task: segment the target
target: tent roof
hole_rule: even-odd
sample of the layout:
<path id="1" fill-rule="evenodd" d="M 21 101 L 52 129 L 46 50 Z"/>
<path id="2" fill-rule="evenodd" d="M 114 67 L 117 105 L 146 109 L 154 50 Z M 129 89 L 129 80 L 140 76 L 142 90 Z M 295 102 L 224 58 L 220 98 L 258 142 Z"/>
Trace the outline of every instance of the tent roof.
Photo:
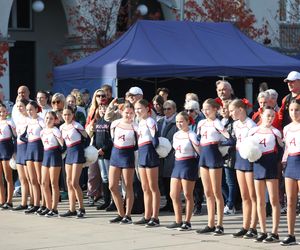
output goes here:
<path id="1" fill-rule="evenodd" d="M 54 68 L 54 79 L 55 83 L 79 79 L 120 78 L 149 77 L 172 77 L 176 76 L 197 77 L 222 75 L 227 76 L 258 76 L 281 77 L 286 76 L 289 71 L 296 70 L 300 67 L 300 60 L 289 57 L 265 47 L 249 38 L 241 32 L 233 25 L 229 23 L 209 23 L 170 21 L 137 21 L 126 33 L 113 43 L 105 48 L 83 59 L 68 65 L 61 66 Z"/>

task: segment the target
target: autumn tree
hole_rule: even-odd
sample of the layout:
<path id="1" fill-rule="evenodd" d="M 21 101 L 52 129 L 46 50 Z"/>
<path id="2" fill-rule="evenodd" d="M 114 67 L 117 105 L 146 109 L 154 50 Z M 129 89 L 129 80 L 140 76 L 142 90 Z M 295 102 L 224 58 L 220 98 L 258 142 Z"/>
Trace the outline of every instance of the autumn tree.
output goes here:
<path id="1" fill-rule="evenodd" d="M 203 0 L 202 4 L 198 4 L 195 0 L 186 0 L 185 3 L 184 13 L 185 15 L 185 20 L 196 21 L 224 22 L 232 22 L 243 32 L 252 38 L 256 38 L 263 35 L 268 35 L 268 23 L 266 20 L 262 27 L 255 27 L 256 19 L 251 9 L 247 7 L 244 0 Z"/>

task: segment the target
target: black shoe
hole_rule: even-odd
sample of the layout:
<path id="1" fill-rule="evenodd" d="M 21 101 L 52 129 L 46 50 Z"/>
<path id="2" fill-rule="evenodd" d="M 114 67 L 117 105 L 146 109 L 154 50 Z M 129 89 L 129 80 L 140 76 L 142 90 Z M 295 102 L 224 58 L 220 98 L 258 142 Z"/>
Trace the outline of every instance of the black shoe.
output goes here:
<path id="1" fill-rule="evenodd" d="M 28 207 L 27 211 L 26 209 L 24 213 L 27 214 L 32 214 L 36 212 L 36 210 L 37 212 L 40 207 L 38 206 L 33 206 L 30 208 Z"/>
<path id="2" fill-rule="evenodd" d="M 156 227 L 160 226 L 160 223 L 159 219 L 153 218 L 151 218 L 149 222 L 145 225 L 145 227 L 150 228 Z"/>
<path id="3" fill-rule="evenodd" d="M 109 219 L 109 223 L 120 223 L 122 221 L 123 217 L 119 215 L 115 218 L 110 220 Z"/>
<path id="4" fill-rule="evenodd" d="M 268 237 L 267 233 L 260 233 L 254 241 L 255 242 L 262 242 Z"/>
<path id="5" fill-rule="evenodd" d="M 23 206 L 24 205 L 20 205 L 12 209 L 12 211 L 19 211 L 28 209 L 28 206 L 27 205 Z"/>
<path id="6" fill-rule="evenodd" d="M 215 236 L 219 236 L 224 234 L 224 228 L 221 226 L 217 226 L 215 230 L 213 235 Z"/>
<path id="7" fill-rule="evenodd" d="M 79 208 L 76 216 L 77 220 L 79 218 L 83 218 L 85 214 L 85 209 L 83 208 Z"/>
<path id="8" fill-rule="evenodd" d="M 51 211 L 47 208 L 45 209 L 37 215 L 41 216 L 44 216 L 50 212 Z"/>
<path id="9" fill-rule="evenodd" d="M 144 218 L 146 217 L 141 217 L 143 218 L 135 222 L 132 223 L 135 225 L 145 225 L 151 220 L 149 219 Z"/>
<path id="10" fill-rule="evenodd" d="M 232 234 L 233 237 L 236 238 L 242 237 L 247 234 L 248 230 L 247 230 L 243 228 L 242 228 L 237 232 Z"/>
<path id="11" fill-rule="evenodd" d="M 197 215 L 201 215 L 202 213 L 202 209 L 198 207 L 195 207 L 193 211 L 193 215 L 196 216 Z"/>
<path id="12" fill-rule="evenodd" d="M 107 211 L 105 212 L 117 211 L 117 209 L 114 202 L 111 202 L 109 206 L 105 209 Z"/>
<path id="13" fill-rule="evenodd" d="M 132 224 L 132 220 L 130 216 L 125 215 L 121 221 L 120 222 L 121 225 L 125 225 Z"/>
<path id="14" fill-rule="evenodd" d="M 297 244 L 295 236 L 289 235 L 279 243 L 281 244 L 280 245 L 284 246 L 295 245 Z"/>
<path id="15" fill-rule="evenodd" d="M 196 233 L 201 234 L 211 233 L 215 231 L 216 228 L 215 227 L 211 227 L 207 226 L 203 229 L 196 230 Z"/>
<path id="16" fill-rule="evenodd" d="M 252 228 L 250 228 L 247 233 L 242 237 L 245 239 L 253 239 L 257 238 L 257 230 Z"/>
<path id="17" fill-rule="evenodd" d="M 51 210 L 44 216 L 49 218 L 54 217 L 58 217 L 58 210 L 55 210 L 53 209 Z"/>
<path id="18" fill-rule="evenodd" d="M 168 229 L 172 229 L 173 231 L 173 229 L 177 230 L 177 229 L 181 228 L 181 227 L 183 223 L 182 222 L 180 223 L 173 222 L 173 223 L 165 227 Z"/>
<path id="19" fill-rule="evenodd" d="M 76 210 L 72 212 L 73 211 L 68 210 L 67 212 L 63 214 L 59 214 L 59 217 L 67 217 L 76 216 L 77 214 Z"/>
<path id="20" fill-rule="evenodd" d="M 104 210 L 111 204 L 107 203 L 109 204 L 105 203 L 96 207 L 96 210 Z"/>
<path id="21" fill-rule="evenodd" d="M 270 233 L 267 238 L 263 240 L 263 243 L 274 243 L 279 242 L 279 236 L 278 234 Z"/>
<path id="22" fill-rule="evenodd" d="M 46 208 L 45 206 L 42 206 L 34 213 L 38 215 L 42 213 Z"/>
<path id="23" fill-rule="evenodd" d="M 11 210 L 13 208 L 13 204 L 11 203 L 6 203 L 2 205 L 1 209 L 4 210 Z"/>
<path id="24" fill-rule="evenodd" d="M 2 208 L 2 207 L 5 203 L 1 204 L 0 203 L 0 208 Z"/>
<path id="25" fill-rule="evenodd" d="M 184 222 L 180 228 L 177 230 L 182 231 L 188 231 L 192 229 L 191 223 L 189 222 Z"/>

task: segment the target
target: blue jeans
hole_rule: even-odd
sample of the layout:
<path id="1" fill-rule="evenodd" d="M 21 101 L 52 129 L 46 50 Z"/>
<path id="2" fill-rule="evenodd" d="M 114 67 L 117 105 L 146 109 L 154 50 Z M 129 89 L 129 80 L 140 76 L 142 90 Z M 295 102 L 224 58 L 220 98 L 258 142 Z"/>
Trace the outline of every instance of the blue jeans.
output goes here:
<path id="1" fill-rule="evenodd" d="M 225 203 L 231 210 L 234 206 L 236 196 L 237 188 L 237 182 L 235 169 L 231 168 L 224 167 L 223 169 L 222 186 L 222 192 L 225 202 Z"/>
<path id="2" fill-rule="evenodd" d="M 106 159 L 98 159 L 99 169 L 100 167 L 101 176 L 103 183 L 108 183 L 108 179 L 109 169 L 110 161 Z"/>

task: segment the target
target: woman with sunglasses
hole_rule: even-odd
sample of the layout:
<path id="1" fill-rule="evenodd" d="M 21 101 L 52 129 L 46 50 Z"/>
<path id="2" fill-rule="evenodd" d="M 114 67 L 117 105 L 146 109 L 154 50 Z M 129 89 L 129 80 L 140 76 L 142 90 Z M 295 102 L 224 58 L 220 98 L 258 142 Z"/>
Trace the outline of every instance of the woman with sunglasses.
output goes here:
<path id="1" fill-rule="evenodd" d="M 89 206 L 94 206 L 96 200 L 97 201 L 98 200 L 101 194 L 101 179 L 98 161 L 95 162 L 95 163 L 89 166 L 88 173 L 88 191 L 87 193 L 89 201 Z M 91 132 L 89 133 L 95 133 L 94 129 L 97 121 L 97 113 L 100 106 L 105 105 L 107 104 L 107 100 L 105 91 L 101 88 L 95 91 L 91 102 L 91 107 L 90 107 L 85 126 L 87 131 Z M 110 211 L 115 210 L 115 206 L 113 202 L 111 202 L 108 207 L 107 205 L 105 210 Z M 105 185 L 104 190 L 106 187 Z"/>
<path id="2" fill-rule="evenodd" d="M 59 93 L 55 93 L 52 97 L 51 103 L 52 109 L 56 114 L 58 119 L 56 121 L 56 126 L 59 127 L 62 123 L 63 125 L 64 121 L 62 115 L 63 110 L 65 106 L 65 96 L 63 94 Z"/>
<path id="3" fill-rule="evenodd" d="M 104 90 L 100 88 L 95 91 L 92 98 L 91 104 L 87 117 L 86 121 L 86 125 L 85 126 L 87 127 L 91 121 L 95 118 L 96 112 L 98 108 L 99 105 L 103 104 L 107 104 L 107 100 L 106 95 Z"/>

